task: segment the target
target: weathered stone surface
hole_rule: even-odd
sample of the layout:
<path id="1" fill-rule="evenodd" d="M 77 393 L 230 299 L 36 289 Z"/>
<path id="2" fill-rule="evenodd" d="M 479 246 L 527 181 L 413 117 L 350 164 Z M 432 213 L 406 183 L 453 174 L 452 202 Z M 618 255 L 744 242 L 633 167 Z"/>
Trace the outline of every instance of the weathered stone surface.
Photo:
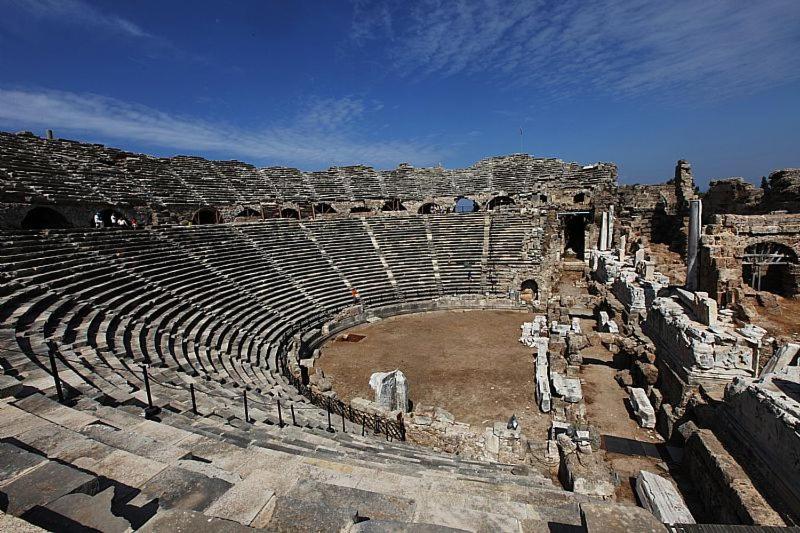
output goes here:
<path id="1" fill-rule="evenodd" d="M 301 480 L 287 495 L 293 498 L 313 502 L 320 503 L 332 508 L 340 508 L 355 509 L 360 517 L 381 520 L 387 520 L 410 521 L 414 513 L 415 505 L 413 500 L 396 496 L 391 496 L 369 491 L 317 482 L 312 480 Z"/>
<path id="2" fill-rule="evenodd" d="M 158 533 L 167 531 L 178 533 L 202 532 L 239 533 L 252 533 L 253 529 L 236 522 L 208 516 L 198 512 L 182 509 L 160 509 L 156 515 L 138 530 L 144 533 Z"/>
<path id="3" fill-rule="evenodd" d="M 735 523 L 749 525 L 784 526 L 784 522 L 754 487 L 749 477 L 711 431 L 701 428 L 689 438 L 686 443 L 682 468 L 688 477 L 693 481 L 710 519 L 719 523 Z"/>
<path id="4" fill-rule="evenodd" d="M 270 488 L 273 478 L 271 474 L 257 469 L 232 487 L 206 509 L 205 514 L 238 522 L 246 525 L 251 523 L 268 502 L 274 497 L 275 493 Z"/>
<path id="5" fill-rule="evenodd" d="M 346 530 L 358 520 L 358 511 L 354 508 L 345 508 L 331 507 L 323 503 L 305 500 L 299 500 L 285 496 L 278 496 L 275 500 L 269 521 L 261 527 L 265 527 L 270 531 L 285 533 L 304 531 L 321 533 Z"/>
<path id="6" fill-rule="evenodd" d="M 117 532 L 121 533 L 128 530 L 131 526 L 129 522 L 123 518 L 114 515 L 111 511 L 112 500 L 116 489 L 112 486 L 93 496 L 79 493 L 68 494 L 45 506 L 49 510 L 89 529 L 112 533 Z M 52 525 L 58 528 L 58 522 Z"/>
<path id="7" fill-rule="evenodd" d="M 601 452 L 583 453 L 567 434 L 559 434 L 557 440 L 561 456 L 561 465 L 559 475 L 565 487 L 576 493 L 610 500 L 614 499 L 615 489 L 610 469 L 603 459 Z"/>
<path id="8" fill-rule="evenodd" d="M 695 523 L 694 519 L 680 494 L 671 481 L 651 472 L 641 471 L 636 481 L 636 493 L 640 502 L 644 508 L 650 511 L 661 522 L 669 524 L 690 524 Z"/>
<path id="9" fill-rule="evenodd" d="M 23 383 L 12 376 L 4 374 L 0 374 L 0 398 L 4 398 L 9 397 L 14 395 L 21 390 Z"/>
<path id="10" fill-rule="evenodd" d="M 655 412 L 650 402 L 644 389 L 633 387 L 629 389 L 631 406 L 638 421 L 641 427 L 648 428 L 655 428 L 656 422 L 656 417 Z"/>
<path id="11" fill-rule="evenodd" d="M 203 511 L 213 502 L 231 488 L 231 484 L 221 479 L 213 478 L 179 467 L 167 467 L 166 469 L 152 477 L 147 483 L 142 486 L 142 492 L 147 495 L 159 498 L 160 505 L 170 508 L 178 508 L 188 510 Z"/>
<path id="12" fill-rule="evenodd" d="M 94 477 L 71 467 L 54 462 L 49 461 L 18 477 L 10 483 L 0 488 L 0 492 L 8 498 L 8 504 L 5 511 L 16 516 L 20 515 L 37 505 L 44 505 L 92 482 Z"/>
<path id="13" fill-rule="evenodd" d="M 587 533 L 667 533 L 668 529 L 651 514 L 645 510 L 635 506 L 618 506 L 600 503 L 584 503 L 580 504 L 582 524 Z"/>
<path id="14" fill-rule="evenodd" d="M 384 409 L 391 411 L 395 410 L 399 410 L 403 412 L 408 412 L 409 405 L 408 382 L 401 370 L 395 370 L 390 372 L 379 372 L 372 374 L 369 381 L 369 385 L 375 392 L 375 402 Z"/>

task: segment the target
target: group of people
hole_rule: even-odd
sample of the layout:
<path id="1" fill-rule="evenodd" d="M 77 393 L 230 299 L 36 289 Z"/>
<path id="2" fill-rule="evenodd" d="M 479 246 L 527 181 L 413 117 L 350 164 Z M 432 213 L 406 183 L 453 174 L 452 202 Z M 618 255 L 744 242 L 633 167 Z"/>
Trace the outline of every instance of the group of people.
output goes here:
<path id="1" fill-rule="evenodd" d="M 110 216 L 110 227 L 132 227 L 133 229 L 137 229 L 138 225 L 136 218 L 132 216 L 130 223 L 123 217 L 114 212 L 112 212 Z M 93 219 L 96 228 L 102 228 L 106 227 L 103 217 L 101 212 L 96 212 Z"/>

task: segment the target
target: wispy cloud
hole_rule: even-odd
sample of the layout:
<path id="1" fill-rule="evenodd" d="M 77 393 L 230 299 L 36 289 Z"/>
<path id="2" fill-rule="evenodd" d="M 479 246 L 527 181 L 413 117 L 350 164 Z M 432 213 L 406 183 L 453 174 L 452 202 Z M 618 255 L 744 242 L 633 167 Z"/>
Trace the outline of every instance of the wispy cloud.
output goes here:
<path id="1" fill-rule="evenodd" d="M 364 102 L 353 98 L 312 100 L 292 122 L 252 131 L 226 124 L 211 122 L 191 117 L 177 116 L 147 107 L 97 95 L 52 91 L 0 90 L 0 125 L 18 128 L 51 128 L 61 131 L 88 135 L 104 143 L 108 139 L 127 141 L 162 149 L 179 150 L 191 153 L 212 153 L 216 157 L 239 157 L 260 164 L 290 164 L 307 168 L 327 165 L 364 163 L 379 166 L 392 166 L 405 161 L 420 165 L 432 163 L 441 159 L 441 150 L 429 144 L 413 140 L 375 140 L 359 125 L 365 114 L 376 109 L 378 104 Z"/>
<path id="2" fill-rule="evenodd" d="M 355 4 L 351 38 L 359 46 L 374 46 L 378 41 L 386 43 L 388 60 L 395 70 L 408 77 L 449 76 L 462 74 L 501 79 L 506 83 L 546 89 L 553 95 L 600 92 L 618 95 L 663 94 L 716 98 L 751 92 L 800 77 L 800 3 L 796 0 L 770 0 L 747 2 L 721 0 L 654 2 L 650 0 L 607 0 L 602 2 L 514 0 L 457 1 L 433 0 L 395 4 L 390 10 L 384 2 L 361 0 Z"/>
<path id="3" fill-rule="evenodd" d="M 144 30 L 140 26 L 129 20 L 112 14 L 103 12 L 81 0 L 0 0 L 0 5 L 15 8 L 37 19 L 46 19 L 54 21 L 99 29 L 113 33 L 135 38 L 150 38 L 154 37 Z"/>

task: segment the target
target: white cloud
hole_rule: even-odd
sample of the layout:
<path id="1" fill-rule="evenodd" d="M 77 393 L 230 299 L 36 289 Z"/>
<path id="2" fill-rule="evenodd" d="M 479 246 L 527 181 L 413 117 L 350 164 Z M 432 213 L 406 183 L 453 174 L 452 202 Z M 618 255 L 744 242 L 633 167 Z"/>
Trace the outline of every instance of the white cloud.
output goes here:
<path id="1" fill-rule="evenodd" d="M 52 91 L 0 90 L 0 124 L 16 128 L 46 128 L 89 135 L 102 142 L 111 139 L 136 142 L 150 146 L 193 153 L 211 152 L 223 157 L 237 157 L 255 161 L 260 164 L 290 164 L 302 167 L 362 163 L 380 166 L 393 166 L 400 162 L 408 161 L 419 165 L 430 164 L 441 159 L 442 155 L 435 147 L 412 140 L 374 140 L 367 137 L 358 125 L 358 119 L 378 106 L 352 98 L 315 100 L 292 123 L 251 131 L 226 124 L 214 123 L 196 118 L 176 116 L 147 107 L 97 95 Z"/>
<path id="2" fill-rule="evenodd" d="M 398 3 L 389 11 L 384 2 L 361 1 L 355 5 L 351 37 L 357 45 L 373 47 L 378 41 L 386 43 L 388 58 L 394 69 L 409 77 L 467 74 L 518 85 L 545 88 L 555 97 L 582 92 L 607 92 L 619 95 L 651 93 L 716 98 L 751 92 L 800 77 L 800 3 L 796 0 L 769 0 L 745 2 L 721 0 L 654 2 L 647 0 L 607 0 L 603 2 L 514 0 L 451 1 L 427 0 L 417 3 Z"/>
<path id="3" fill-rule="evenodd" d="M 126 19 L 110 14 L 103 13 L 81 0 L 2 0 L 0 4 L 10 5 L 38 19 L 48 19 L 63 23 L 67 23 L 100 29 L 114 33 L 136 38 L 149 38 L 153 37 L 136 24 Z"/>

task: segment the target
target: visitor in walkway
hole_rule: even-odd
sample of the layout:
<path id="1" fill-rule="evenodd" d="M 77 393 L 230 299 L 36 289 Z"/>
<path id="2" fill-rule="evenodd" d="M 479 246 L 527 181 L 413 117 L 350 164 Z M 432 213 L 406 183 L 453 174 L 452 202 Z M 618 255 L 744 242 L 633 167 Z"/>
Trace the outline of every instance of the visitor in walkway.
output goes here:
<path id="1" fill-rule="evenodd" d="M 112 213 L 110 217 L 111 227 L 112 225 L 112 227 L 117 225 L 117 217 L 115 213 Z"/>
<path id="2" fill-rule="evenodd" d="M 97 211 L 94 215 L 94 220 L 95 228 L 102 228 L 103 226 L 103 222 L 101 214 Z"/>
<path id="3" fill-rule="evenodd" d="M 134 217 L 132 217 L 131 222 L 131 226 L 134 230 L 138 228 L 138 224 L 136 218 Z"/>

